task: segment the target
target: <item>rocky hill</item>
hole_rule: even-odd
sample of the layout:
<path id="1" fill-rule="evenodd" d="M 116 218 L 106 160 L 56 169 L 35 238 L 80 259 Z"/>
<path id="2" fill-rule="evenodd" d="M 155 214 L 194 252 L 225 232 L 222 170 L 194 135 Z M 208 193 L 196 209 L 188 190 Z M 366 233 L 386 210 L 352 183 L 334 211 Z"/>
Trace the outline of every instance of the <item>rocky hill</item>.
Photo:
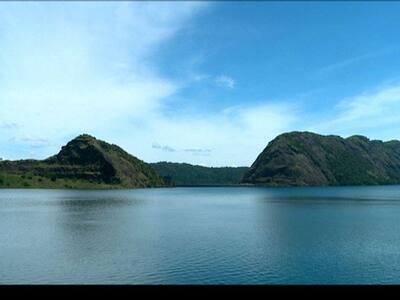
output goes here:
<path id="1" fill-rule="evenodd" d="M 292 132 L 280 135 L 270 142 L 258 157 L 243 178 L 242 183 L 247 183 L 274 186 L 309 186 L 332 185 L 361 185 L 400 184 L 400 141 L 395 140 L 386 142 L 378 140 L 370 140 L 366 137 L 357 135 L 346 138 L 332 135 L 325 136 L 309 132 Z"/>
<path id="2" fill-rule="evenodd" d="M 4 161 L 0 162 L 0 186 L 7 187 L 73 187 L 78 188 L 82 187 L 87 188 L 93 187 L 116 188 L 125 188 L 148 187 L 164 186 L 165 182 L 154 170 L 151 166 L 131 155 L 118 146 L 99 140 L 89 135 L 80 135 L 62 147 L 61 151 L 57 154 L 45 160 L 32 160 Z"/>

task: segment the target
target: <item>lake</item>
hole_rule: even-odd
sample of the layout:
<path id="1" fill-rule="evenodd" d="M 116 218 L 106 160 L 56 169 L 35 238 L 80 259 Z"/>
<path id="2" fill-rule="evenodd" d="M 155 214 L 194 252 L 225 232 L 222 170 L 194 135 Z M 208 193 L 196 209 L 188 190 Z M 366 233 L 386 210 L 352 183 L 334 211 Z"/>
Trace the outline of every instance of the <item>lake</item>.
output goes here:
<path id="1" fill-rule="evenodd" d="M 98 283 L 115 284 L 257 284 L 400 283 L 400 186 L 370 187 L 279 188 L 236 187 L 143 189 L 131 190 L 0 190 L 0 284 Z"/>

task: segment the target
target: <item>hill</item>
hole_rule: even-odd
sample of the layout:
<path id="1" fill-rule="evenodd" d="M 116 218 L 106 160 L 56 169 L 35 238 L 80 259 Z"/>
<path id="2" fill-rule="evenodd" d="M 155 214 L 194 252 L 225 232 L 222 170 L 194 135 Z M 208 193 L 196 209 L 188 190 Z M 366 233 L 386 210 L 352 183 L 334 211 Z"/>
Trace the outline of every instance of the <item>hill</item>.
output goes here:
<path id="1" fill-rule="evenodd" d="M 60 187 L 83 188 L 126 188 L 147 187 L 164 186 L 165 182 L 149 165 L 128 153 L 118 146 L 99 140 L 89 135 L 84 134 L 77 137 L 62 147 L 59 153 L 44 160 L 0 161 L 0 187 L 47 187 L 51 188 Z"/>
<path id="2" fill-rule="evenodd" d="M 157 172 L 160 175 L 168 182 L 174 185 L 181 186 L 219 185 L 235 185 L 240 183 L 243 175 L 248 169 L 248 167 L 206 167 L 197 165 L 193 165 L 185 163 L 158 162 L 150 164 Z"/>
<path id="3" fill-rule="evenodd" d="M 243 177 L 242 183 L 246 183 L 276 186 L 308 186 L 331 185 L 361 185 L 394 184 L 400 183 L 400 142 L 396 140 L 385 142 L 378 140 L 370 140 L 365 136 L 355 135 L 347 138 L 331 135 L 325 136 L 309 132 L 292 132 L 280 135 L 270 142 L 258 157 Z"/>

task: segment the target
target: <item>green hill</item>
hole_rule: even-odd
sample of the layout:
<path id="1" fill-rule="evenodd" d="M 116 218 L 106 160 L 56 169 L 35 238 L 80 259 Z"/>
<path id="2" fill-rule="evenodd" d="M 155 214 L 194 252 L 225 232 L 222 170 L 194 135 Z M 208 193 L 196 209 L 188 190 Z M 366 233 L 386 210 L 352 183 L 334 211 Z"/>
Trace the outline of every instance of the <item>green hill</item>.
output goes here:
<path id="1" fill-rule="evenodd" d="M 395 140 L 384 142 L 357 135 L 347 138 L 331 135 L 325 136 L 309 132 L 291 132 L 280 135 L 270 142 L 250 167 L 206 167 L 181 163 L 161 162 L 148 164 L 131 155 L 118 146 L 99 140 L 89 135 L 80 135 L 62 147 L 60 153 L 43 160 L 34 160 L 0 161 L 0 187 L 7 188 L 29 187 L 34 188 L 133 188 L 141 187 L 186 186 L 228 185 L 247 184 L 275 186 L 308 186 L 400 184 L 400 141 Z"/>
<path id="2" fill-rule="evenodd" d="M 366 137 L 357 135 L 346 138 L 332 135 L 324 136 L 309 132 L 293 132 L 280 135 L 268 144 L 243 177 L 242 183 L 246 183 L 276 186 L 307 186 L 330 185 L 361 185 L 400 184 L 400 142 L 395 140 L 386 142 L 375 140 L 370 140 Z"/>
<path id="3" fill-rule="evenodd" d="M 125 188 L 148 187 L 165 186 L 164 180 L 155 172 L 151 166 L 131 155 L 119 147 L 97 139 L 89 135 L 80 135 L 64 146 L 58 154 L 44 160 L 0 161 L 0 187 L 42 187 L 55 188 L 59 187 L 82 188 Z"/>
<path id="4" fill-rule="evenodd" d="M 160 162 L 156 163 L 152 163 L 151 166 L 168 182 L 174 185 L 183 186 L 217 185 L 235 185 L 240 183 L 243 175 L 248 169 L 248 167 L 206 167 L 197 165 L 193 165 L 185 163 Z"/>

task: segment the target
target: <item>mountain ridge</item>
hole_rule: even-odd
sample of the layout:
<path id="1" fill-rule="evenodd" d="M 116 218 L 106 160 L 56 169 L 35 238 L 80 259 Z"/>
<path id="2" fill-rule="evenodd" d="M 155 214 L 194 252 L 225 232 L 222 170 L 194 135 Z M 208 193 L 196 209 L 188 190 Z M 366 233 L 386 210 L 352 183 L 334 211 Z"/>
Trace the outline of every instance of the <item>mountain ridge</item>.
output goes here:
<path id="1" fill-rule="evenodd" d="M 161 176 L 170 184 L 178 186 L 204 186 L 227 185 L 239 185 L 244 172 L 248 170 L 248 167 L 208 167 L 184 163 L 178 163 L 162 161 L 163 162 L 151 163 L 150 164 L 157 172 Z"/>

